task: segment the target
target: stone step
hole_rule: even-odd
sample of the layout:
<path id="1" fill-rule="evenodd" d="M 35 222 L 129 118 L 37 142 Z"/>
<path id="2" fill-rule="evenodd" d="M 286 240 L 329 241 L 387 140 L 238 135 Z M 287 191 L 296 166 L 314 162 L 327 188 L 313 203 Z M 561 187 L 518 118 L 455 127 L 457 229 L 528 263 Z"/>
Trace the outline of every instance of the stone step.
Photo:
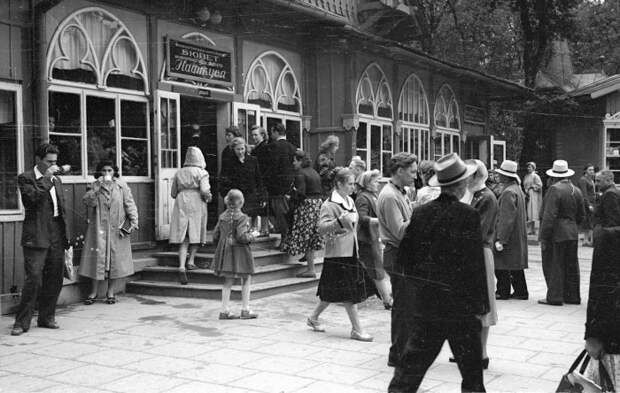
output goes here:
<path id="1" fill-rule="evenodd" d="M 254 257 L 255 266 L 263 266 L 273 264 L 278 264 L 285 263 L 290 259 L 288 255 L 276 249 L 267 249 L 263 250 L 251 250 Z M 168 252 L 159 252 L 152 254 L 152 257 L 157 258 L 160 266 L 173 266 L 178 267 L 178 252 L 166 251 Z M 214 253 L 198 252 L 195 257 L 195 264 L 200 267 L 205 267 L 210 265 L 214 257 Z"/>
<path id="2" fill-rule="evenodd" d="M 256 266 L 254 275 L 252 275 L 252 284 L 293 277 L 306 269 L 306 264 L 294 262 L 292 263 L 282 263 Z M 143 268 L 139 280 L 155 282 L 174 282 L 178 280 L 178 268 L 170 266 L 152 266 Z M 212 269 L 197 269 L 186 272 L 190 283 L 205 284 L 222 284 L 224 280 L 223 277 L 216 276 Z M 316 262 L 315 265 L 318 275 L 321 271 L 323 262 Z"/>
<path id="3" fill-rule="evenodd" d="M 195 298 L 211 299 L 220 300 L 221 296 L 222 285 L 218 284 L 210 284 L 190 283 L 186 285 L 179 284 L 178 281 L 171 282 L 149 281 L 141 280 L 127 283 L 126 291 L 130 293 L 158 296 L 165 296 Z M 318 285 L 318 278 L 295 278 L 286 278 L 253 284 L 252 283 L 251 298 L 256 299 L 283 293 L 287 293 L 303 289 L 314 287 Z M 241 285 L 233 285 L 230 299 L 237 300 L 241 299 Z"/>

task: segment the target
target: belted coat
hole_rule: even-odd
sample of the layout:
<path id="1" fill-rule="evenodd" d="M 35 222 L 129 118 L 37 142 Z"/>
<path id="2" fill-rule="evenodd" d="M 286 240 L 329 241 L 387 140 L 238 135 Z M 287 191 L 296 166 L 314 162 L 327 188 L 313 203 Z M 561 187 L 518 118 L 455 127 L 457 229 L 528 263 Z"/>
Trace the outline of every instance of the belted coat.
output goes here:
<path id="1" fill-rule="evenodd" d="M 506 185 L 498 198 L 498 212 L 495 227 L 495 242 L 501 242 L 503 246 L 503 250 L 498 252 L 494 246 L 494 261 L 496 270 L 520 270 L 528 267 L 528 256 L 526 222 L 526 210 L 524 194 L 518 184 L 516 182 Z"/>

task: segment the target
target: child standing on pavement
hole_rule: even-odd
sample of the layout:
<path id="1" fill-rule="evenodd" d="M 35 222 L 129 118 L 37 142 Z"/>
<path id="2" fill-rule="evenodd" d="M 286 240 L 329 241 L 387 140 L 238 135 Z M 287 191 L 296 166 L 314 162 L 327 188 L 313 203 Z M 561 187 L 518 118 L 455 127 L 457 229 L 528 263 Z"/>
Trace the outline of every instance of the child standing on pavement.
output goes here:
<path id="1" fill-rule="evenodd" d="M 241 191 L 237 189 L 232 189 L 227 194 L 224 201 L 227 208 L 220 216 L 213 234 L 213 241 L 217 244 L 214 257 L 213 269 L 216 275 L 225 277 L 222 292 L 222 310 L 219 315 L 219 319 L 251 319 L 259 317 L 249 309 L 251 276 L 254 272 L 254 262 L 251 250 L 250 244 L 258 234 L 250 231 L 251 222 L 249 217 L 240 210 L 244 204 L 244 197 Z M 242 281 L 242 308 L 240 316 L 231 313 L 229 307 L 232 284 L 237 277 Z"/>

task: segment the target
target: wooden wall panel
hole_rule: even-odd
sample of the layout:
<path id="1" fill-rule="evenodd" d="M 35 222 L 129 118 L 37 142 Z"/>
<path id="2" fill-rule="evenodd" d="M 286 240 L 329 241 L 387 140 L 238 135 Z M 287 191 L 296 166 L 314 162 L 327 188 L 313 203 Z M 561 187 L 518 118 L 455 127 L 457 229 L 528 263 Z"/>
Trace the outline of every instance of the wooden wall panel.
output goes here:
<path id="1" fill-rule="evenodd" d="M 15 232 L 14 251 L 13 276 L 13 285 L 19 285 L 21 288 L 24 278 L 23 248 L 20 246 L 23 222 L 14 222 L 15 227 L 14 230 Z M 10 288 L 7 289 L 10 290 Z"/>
<path id="2" fill-rule="evenodd" d="M 1 269 L 0 288 L 0 293 L 9 293 L 11 286 L 16 285 L 14 281 L 14 272 L 17 264 L 23 264 L 22 259 L 23 257 L 18 260 L 15 249 L 20 248 L 19 244 L 21 237 L 21 227 L 16 235 L 17 222 L 4 222 L 0 224 L 0 245 L 1 249 L 0 254 L 2 261 L 0 265 Z"/>

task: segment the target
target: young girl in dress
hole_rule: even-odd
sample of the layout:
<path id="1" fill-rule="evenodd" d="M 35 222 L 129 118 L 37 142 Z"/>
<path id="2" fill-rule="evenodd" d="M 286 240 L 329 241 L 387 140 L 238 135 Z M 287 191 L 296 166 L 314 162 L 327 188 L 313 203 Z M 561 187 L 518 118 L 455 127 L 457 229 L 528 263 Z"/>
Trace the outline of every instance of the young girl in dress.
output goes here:
<path id="1" fill-rule="evenodd" d="M 249 217 L 240 210 L 244 204 L 244 195 L 237 189 L 231 189 L 227 194 L 224 200 L 227 208 L 220 216 L 213 234 L 213 241 L 217 244 L 214 257 L 213 269 L 216 275 L 226 278 L 222 289 L 222 310 L 219 315 L 219 319 L 251 319 L 259 317 L 249 309 L 251 276 L 254 272 L 254 262 L 251 250 L 250 244 L 258 234 L 250 232 L 251 222 Z M 235 279 L 241 279 L 242 285 L 242 308 L 240 316 L 230 313 L 229 304 L 232 286 Z"/>

